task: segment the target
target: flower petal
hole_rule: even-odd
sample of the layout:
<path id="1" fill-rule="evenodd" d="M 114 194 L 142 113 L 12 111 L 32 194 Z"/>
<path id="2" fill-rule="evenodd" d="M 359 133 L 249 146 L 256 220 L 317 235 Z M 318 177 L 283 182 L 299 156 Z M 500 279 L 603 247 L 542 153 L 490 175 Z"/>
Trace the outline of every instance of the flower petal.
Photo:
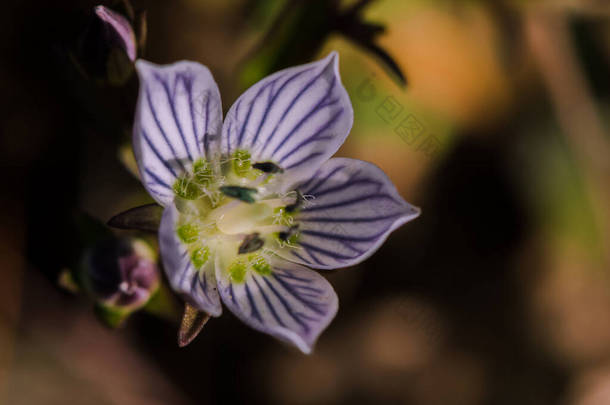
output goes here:
<path id="1" fill-rule="evenodd" d="M 338 54 L 334 52 L 324 59 L 316 62 L 283 70 L 269 76 L 251 87 L 237 100 L 228 113 L 223 126 L 221 150 L 228 155 L 239 149 L 249 150 L 255 162 L 272 161 L 285 170 L 294 182 L 308 177 L 325 161 L 332 156 L 344 141 L 350 130 L 353 122 L 353 111 L 349 97 L 341 82 L 338 66 Z"/>
<path id="2" fill-rule="evenodd" d="M 343 158 L 333 158 L 325 163 L 310 180 L 302 184 L 298 188 L 308 201 L 294 219 L 299 226 L 298 248 L 284 248 L 279 253 L 287 259 L 319 269 L 330 269 L 349 266 L 363 261 L 375 252 L 393 230 L 418 216 L 421 210 L 404 201 L 383 171 L 373 164 L 359 160 Z"/>
<path id="3" fill-rule="evenodd" d="M 325 278 L 313 271 L 296 264 L 277 258 L 272 260 L 269 274 L 261 274 L 250 270 L 240 282 L 235 282 L 224 268 L 218 262 L 216 271 L 221 298 L 227 307 L 243 322 L 255 329 L 297 346 L 303 352 L 309 355 L 319 335 L 328 325 L 334 317 L 338 309 L 338 299 L 332 287 Z"/>
<path id="4" fill-rule="evenodd" d="M 153 198 L 165 207 L 173 200 L 172 186 L 175 178 L 188 169 L 193 161 L 201 157 L 209 156 L 213 151 L 221 128 L 222 114 L 220 95 L 218 88 L 210 72 L 206 67 L 195 62 L 183 61 L 165 66 L 159 66 L 139 59 L 135 64 L 141 81 L 135 119 L 133 140 L 134 151 L 143 183 Z"/>
<path id="5" fill-rule="evenodd" d="M 192 262 L 187 248 L 179 239 L 176 232 L 176 226 L 178 211 L 172 203 L 164 211 L 159 230 L 159 241 L 162 260 L 166 274 L 172 288 L 193 306 L 213 316 L 217 317 L 221 315 L 222 309 L 217 289 L 217 285 L 214 267 L 214 258 L 210 256 L 201 269 L 197 270 Z"/>

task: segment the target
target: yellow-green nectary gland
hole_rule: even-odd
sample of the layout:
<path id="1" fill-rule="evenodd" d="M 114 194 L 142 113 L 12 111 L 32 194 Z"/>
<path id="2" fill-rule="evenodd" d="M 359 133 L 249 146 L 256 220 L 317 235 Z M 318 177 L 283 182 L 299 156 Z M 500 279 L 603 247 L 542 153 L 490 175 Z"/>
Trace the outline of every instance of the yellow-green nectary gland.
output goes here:
<path id="1" fill-rule="evenodd" d="M 192 251 L 191 256 L 191 261 L 197 270 L 201 269 L 205 264 L 208 261 L 210 252 L 208 246 L 200 246 L 202 247 L 197 247 Z"/>
<path id="2" fill-rule="evenodd" d="M 176 229 L 177 235 L 183 243 L 188 244 L 195 242 L 199 239 L 199 226 L 193 223 L 189 223 L 180 226 Z"/>
<path id="3" fill-rule="evenodd" d="M 271 268 L 266 259 L 259 255 L 249 255 L 246 259 L 240 258 L 231 263 L 228 269 L 229 275 L 232 281 L 236 283 L 244 282 L 248 271 L 254 271 L 264 276 L 270 275 L 272 272 Z"/>
<path id="4" fill-rule="evenodd" d="M 210 164 L 206 160 L 202 159 L 199 159 L 193 163 L 193 177 L 196 183 L 202 186 L 209 186 L 213 182 L 214 178 L 213 171 Z"/>
<path id="5" fill-rule="evenodd" d="M 252 180 L 256 179 L 262 172 L 259 170 L 252 168 L 251 155 L 249 151 L 243 150 L 237 150 L 232 157 L 232 167 L 233 171 L 236 175 L 240 177 L 245 178 Z"/>
<path id="6" fill-rule="evenodd" d="M 253 260 L 251 262 L 253 270 L 262 275 L 270 275 L 271 273 L 271 268 L 270 266 L 265 259 L 259 256 L 255 256 L 257 257 Z"/>
<path id="7" fill-rule="evenodd" d="M 247 264 L 242 261 L 234 261 L 229 267 L 229 274 L 232 281 L 236 283 L 240 283 L 244 281 L 247 271 Z"/>
<path id="8" fill-rule="evenodd" d="M 199 198 L 204 195 L 203 191 L 200 185 L 188 177 L 180 177 L 174 182 L 173 189 L 175 195 L 187 200 L 194 200 Z"/>
<path id="9" fill-rule="evenodd" d="M 192 173 L 183 174 L 183 175 L 176 179 L 173 185 L 173 190 L 176 196 L 180 197 L 187 200 L 195 200 L 205 196 L 204 190 L 210 186 L 210 184 L 214 182 L 214 176 L 213 171 L 209 163 L 203 159 L 198 159 L 193 164 Z"/>

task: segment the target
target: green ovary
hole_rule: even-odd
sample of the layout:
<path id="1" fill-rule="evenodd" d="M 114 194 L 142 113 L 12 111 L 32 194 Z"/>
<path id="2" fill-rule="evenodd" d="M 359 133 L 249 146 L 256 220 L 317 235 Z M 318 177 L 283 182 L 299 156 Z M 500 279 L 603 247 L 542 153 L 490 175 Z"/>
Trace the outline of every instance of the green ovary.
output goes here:
<path id="1" fill-rule="evenodd" d="M 271 220 L 272 210 L 269 206 L 263 203 L 247 204 L 244 203 L 239 205 L 233 209 L 229 215 L 223 215 L 218 219 L 216 224 L 219 230 L 228 235 L 231 235 L 243 233 L 250 233 L 250 231 L 258 226 L 263 225 Z"/>

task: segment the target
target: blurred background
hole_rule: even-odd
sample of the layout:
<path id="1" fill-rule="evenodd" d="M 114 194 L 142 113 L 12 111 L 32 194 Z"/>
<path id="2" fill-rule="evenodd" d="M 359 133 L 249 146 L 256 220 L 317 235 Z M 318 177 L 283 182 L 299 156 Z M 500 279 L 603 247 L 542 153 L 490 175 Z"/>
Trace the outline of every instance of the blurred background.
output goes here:
<path id="1" fill-rule="evenodd" d="M 476 1 L 407 0 L 348 1 L 321 0 L 135 0 L 131 3 L 102 3 L 124 14 L 135 27 L 139 56 L 160 64 L 188 58 L 208 65 L 220 86 L 225 112 L 245 88 L 275 70 L 320 58 L 332 50 L 339 51 L 341 73 L 355 110 L 354 128 L 338 155 L 374 162 L 388 174 L 404 198 L 422 208 L 422 216 L 393 233 L 380 250 L 362 265 L 325 274 L 338 292 L 341 309 L 309 357 L 245 326 L 229 313 L 209 322 L 194 343 L 180 350 L 176 343 L 180 304 L 167 293 L 162 310 L 138 311 L 116 330 L 101 323 L 86 295 L 73 293 L 61 275 L 79 259 L 84 242 L 73 218 L 85 215 L 101 224 L 121 211 L 152 201 L 133 174 L 129 137 L 138 83 L 127 59 L 110 62 L 96 28 L 93 0 L 8 0 L 0 16 L 1 157 L 4 189 L 0 196 L 0 403 L 13 405 L 249 404 L 608 405 L 610 390 L 610 4 L 604 0 Z M 154 246 L 154 236 L 118 230 L 115 235 L 140 237 Z"/>

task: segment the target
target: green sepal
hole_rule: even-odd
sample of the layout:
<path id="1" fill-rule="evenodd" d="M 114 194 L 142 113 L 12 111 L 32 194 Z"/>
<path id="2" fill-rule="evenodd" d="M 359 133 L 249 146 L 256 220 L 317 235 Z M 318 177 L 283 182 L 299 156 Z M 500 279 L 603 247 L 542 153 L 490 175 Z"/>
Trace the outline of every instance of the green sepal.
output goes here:
<path id="1" fill-rule="evenodd" d="M 58 285 L 65 290 L 75 294 L 79 293 L 81 291 L 81 287 L 78 283 L 73 274 L 72 270 L 68 269 L 69 268 L 64 268 L 60 273 L 57 280 Z"/>
<path id="2" fill-rule="evenodd" d="M 94 312 L 102 322 L 107 326 L 111 328 L 116 328 L 120 327 L 131 313 L 132 311 L 117 308 L 104 305 L 100 303 L 96 303 L 94 308 Z"/>
<path id="3" fill-rule="evenodd" d="M 178 343 L 179 347 L 185 347 L 195 339 L 209 319 L 210 315 L 201 311 L 187 303 L 185 303 L 184 313 L 182 319 L 178 333 Z"/>
<path id="4" fill-rule="evenodd" d="M 170 321 L 175 321 L 177 322 L 180 317 L 182 309 L 173 295 L 164 283 L 160 283 L 159 287 L 155 293 L 150 297 L 148 301 L 142 309 L 144 311 L 154 316 Z"/>
<path id="5" fill-rule="evenodd" d="M 163 207 L 155 203 L 145 205 L 136 207 L 135 207 L 114 216 L 107 222 L 108 226 L 119 229 L 134 230 L 138 230 L 148 232 L 157 232 L 159 227 L 163 211 Z"/>

